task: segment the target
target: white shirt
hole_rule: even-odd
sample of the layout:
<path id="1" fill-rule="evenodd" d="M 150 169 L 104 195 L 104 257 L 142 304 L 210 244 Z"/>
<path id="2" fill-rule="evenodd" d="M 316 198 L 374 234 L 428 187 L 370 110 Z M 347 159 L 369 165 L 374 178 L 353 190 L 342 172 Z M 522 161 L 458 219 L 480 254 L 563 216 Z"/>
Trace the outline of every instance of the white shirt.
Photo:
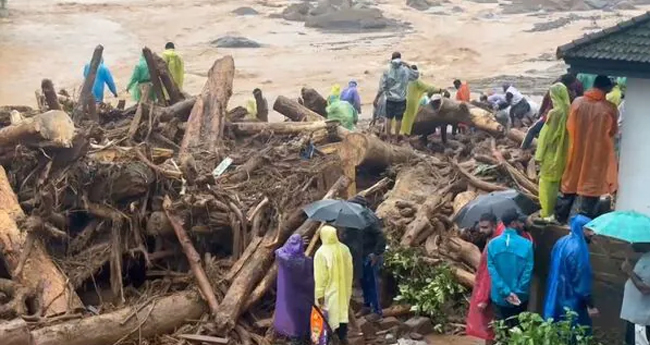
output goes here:
<path id="1" fill-rule="evenodd" d="M 622 319 L 643 326 L 650 326 L 650 295 L 643 295 L 629 278 L 624 288 L 624 294 L 620 318 Z M 639 259 L 634 268 L 634 273 L 646 284 L 650 284 L 650 253 L 646 253 Z"/>
<path id="2" fill-rule="evenodd" d="M 519 103 L 523 98 L 523 96 L 515 87 L 511 86 L 506 90 L 506 93 L 511 93 L 513 96 L 511 103 L 511 105 L 515 105 Z"/>

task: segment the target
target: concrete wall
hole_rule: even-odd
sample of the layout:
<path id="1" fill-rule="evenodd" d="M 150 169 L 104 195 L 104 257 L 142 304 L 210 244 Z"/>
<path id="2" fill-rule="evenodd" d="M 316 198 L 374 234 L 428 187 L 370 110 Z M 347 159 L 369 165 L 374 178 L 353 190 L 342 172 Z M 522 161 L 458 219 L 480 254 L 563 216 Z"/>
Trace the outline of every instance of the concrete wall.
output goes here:
<path id="1" fill-rule="evenodd" d="M 633 210 L 650 216 L 650 93 L 650 79 L 634 79 L 628 78 L 625 99 L 625 112 L 624 116 L 619 173 L 619 189 L 616 206 L 616 210 Z"/>

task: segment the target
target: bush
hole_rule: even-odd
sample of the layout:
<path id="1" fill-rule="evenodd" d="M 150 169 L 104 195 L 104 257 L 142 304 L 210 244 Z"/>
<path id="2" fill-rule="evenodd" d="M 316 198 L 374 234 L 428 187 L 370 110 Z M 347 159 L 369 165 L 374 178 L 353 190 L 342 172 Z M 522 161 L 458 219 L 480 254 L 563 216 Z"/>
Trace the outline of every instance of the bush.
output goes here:
<path id="1" fill-rule="evenodd" d="M 498 345 L 528 345 L 532 344 L 539 345 L 596 345 L 597 343 L 591 335 L 588 327 L 580 326 L 574 326 L 572 322 L 576 319 L 577 314 L 573 312 L 567 311 L 567 319 L 558 322 L 554 322 L 550 319 L 545 321 L 539 314 L 533 313 L 523 313 L 518 316 L 520 325 L 511 329 L 505 326 L 503 321 L 496 322 L 495 326 L 496 340 Z"/>

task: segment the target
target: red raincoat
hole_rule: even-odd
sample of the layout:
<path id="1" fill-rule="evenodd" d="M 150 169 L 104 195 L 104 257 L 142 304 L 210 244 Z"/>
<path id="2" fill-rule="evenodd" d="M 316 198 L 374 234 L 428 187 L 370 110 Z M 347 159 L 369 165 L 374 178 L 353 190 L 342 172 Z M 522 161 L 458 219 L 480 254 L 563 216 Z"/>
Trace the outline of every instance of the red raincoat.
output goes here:
<path id="1" fill-rule="evenodd" d="M 466 335 L 473 336 L 485 340 L 493 340 L 495 336 L 490 324 L 494 319 L 494 313 L 490 301 L 490 293 L 491 283 L 489 273 L 487 267 L 487 244 L 482 253 L 479 265 L 475 278 L 475 283 L 472 294 L 466 324 Z M 505 228 L 502 222 L 498 226 L 490 240 L 499 236 L 504 232 Z M 524 232 L 523 237 L 532 241 L 532 237 L 530 233 Z M 482 311 L 478 306 L 483 303 L 488 306 Z"/>

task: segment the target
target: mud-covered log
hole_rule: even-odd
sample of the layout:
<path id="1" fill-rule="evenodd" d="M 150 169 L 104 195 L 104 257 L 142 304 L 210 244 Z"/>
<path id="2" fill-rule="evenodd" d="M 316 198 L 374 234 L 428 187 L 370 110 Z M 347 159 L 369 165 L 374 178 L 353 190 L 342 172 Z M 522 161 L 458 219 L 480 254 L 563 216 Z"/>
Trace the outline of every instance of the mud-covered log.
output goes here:
<path id="1" fill-rule="evenodd" d="M 10 321 L 0 321 L 0 339 L 3 345 L 36 345 L 33 340 L 30 332 L 28 328 L 27 324 L 22 318 L 16 318 Z"/>
<path id="2" fill-rule="evenodd" d="M 169 98 L 169 104 L 173 105 L 181 101 L 185 98 L 178 86 L 170 74 L 168 66 L 164 59 L 157 55 L 158 54 L 153 53 L 152 56 L 155 62 L 155 66 L 158 72 L 162 85 L 166 91 Z"/>
<path id="3" fill-rule="evenodd" d="M 290 119 L 295 122 L 312 121 L 322 121 L 326 118 L 300 104 L 296 101 L 283 96 L 278 96 L 273 106 L 273 110 L 274 110 Z"/>
<path id="4" fill-rule="evenodd" d="M 151 51 L 148 47 L 143 47 L 142 53 L 146 61 L 149 73 L 151 83 L 155 94 L 159 104 L 167 105 L 167 102 L 165 98 L 158 68 L 157 67 L 156 62 Z"/>
<path id="5" fill-rule="evenodd" d="M 303 101 L 303 105 L 314 112 L 324 117 L 327 117 L 327 110 L 326 112 L 327 104 L 327 100 L 314 89 L 313 88 L 303 87 L 301 90 L 301 96 Z"/>
<path id="6" fill-rule="evenodd" d="M 75 132 L 74 124 L 67 114 L 60 110 L 51 110 L 33 117 L 25 118 L 18 123 L 0 129 L 0 151 L 13 150 L 17 144 L 35 147 L 50 147 L 67 148 L 71 147 Z"/>
<path id="7" fill-rule="evenodd" d="M 415 219 L 408 225 L 400 243 L 402 246 L 409 247 L 415 245 L 416 240 L 423 231 L 426 231 L 432 227 L 431 222 L 429 217 L 434 213 L 435 208 L 439 207 L 444 197 L 439 193 L 435 193 L 437 194 L 430 195 L 418 209 L 415 215 Z"/>
<path id="8" fill-rule="evenodd" d="M 73 121 L 78 122 L 83 118 L 84 114 L 88 114 L 90 119 L 94 121 L 98 121 L 98 117 L 97 113 L 95 100 L 92 91 L 96 79 L 98 68 L 101 63 L 104 46 L 98 45 L 95 49 L 89 65 L 89 69 L 82 86 L 79 99 L 73 110 Z"/>
<path id="9" fill-rule="evenodd" d="M 21 274 L 12 277 L 14 281 L 23 286 L 34 291 L 38 291 L 42 280 L 48 283 L 43 285 L 43 292 L 41 296 L 42 305 L 46 307 L 45 315 L 50 315 L 68 312 L 70 308 L 82 307 L 81 301 L 69 284 L 65 276 L 57 267 L 49 256 L 41 240 L 35 240 L 31 247 L 30 254 L 24 264 Z M 22 220 L 25 216 L 9 183 L 4 168 L 0 167 L 0 254 L 9 272 L 15 272 L 21 264 L 21 254 L 25 249 L 27 232 L 18 228 L 17 222 Z"/>
<path id="10" fill-rule="evenodd" d="M 246 136 L 258 134 L 263 132 L 267 132 L 282 135 L 292 135 L 307 134 L 318 131 L 337 127 L 339 123 L 335 122 L 318 121 L 316 122 L 303 122 L 299 123 L 291 122 L 274 122 L 268 123 L 258 122 L 236 123 L 228 123 L 227 126 L 236 136 Z"/>
<path id="11" fill-rule="evenodd" d="M 108 198 L 116 202 L 125 199 L 139 197 L 145 194 L 149 189 L 151 184 L 155 182 L 155 173 L 145 163 L 137 162 L 129 162 L 121 165 L 119 170 L 117 171 L 108 178 L 104 179 L 96 178 L 93 184 L 89 187 L 88 194 L 89 200 L 95 202 L 100 202 Z"/>
<path id="12" fill-rule="evenodd" d="M 262 122 L 268 122 L 269 109 L 267 99 L 263 95 L 261 89 L 257 88 L 253 90 L 253 94 L 256 104 L 257 114 L 257 118 Z"/>
<path id="13" fill-rule="evenodd" d="M 343 162 L 352 162 L 354 166 L 363 166 L 370 169 L 378 169 L 382 170 L 391 165 L 398 164 L 417 159 L 416 152 L 410 148 L 397 146 L 385 142 L 375 136 L 358 133 L 351 133 L 345 137 L 344 141 L 339 150 L 339 154 Z"/>
<path id="14" fill-rule="evenodd" d="M 173 332 L 179 327 L 191 320 L 199 319 L 207 310 L 207 306 L 195 292 L 186 291 L 153 300 L 148 305 L 130 307 L 104 314 L 65 322 L 37 329 L 31 332 L 36 345 L 44 345 L 112 345 L 121 341 L 136 340 L 140 337 L 145 338 Z"/>
<path id="15" fill-rule="evenodd" d="M 493 113 L 474 106 L 470 104 L 449 99 L 443 98 L 438 108 L 434 109 L 435 108 L 431 105 L 421 107 L 416 116 L 415 122 L 413 126 L 413 134 L 418 135 L 428 135 L 434 133 L 437 127 L 444 124 L 450 124 L 467 123 L 479 129 L 487 132 L 493 135 L 503 135 L 503 128 L 496 120 Z"/>
<path id="16" fill-rule="evenodd" d="M 198 97 L 190 114 L 179 154 L 182 162 L 191 148 L 204 146 L 210 151 L 215 151 L 221 139 L 223 131 L 228 102 L 232 94 L 233 82 L 235 67 L 232 56 L 226 56 L 215 61 L 208 73 L 208 77 L 201 93 Z"/>
<path id="17" fill-rule="evenodd" d="M 174 104 L 166 107 L 154 107 L 153 112 L 154 117 L 158 118 L 160 122 L 167 122 L 175 118 L 176 118 L 182 121 L 187 121 L 194 106 L 196 102 L 196 97 L 190 97 Z"/>
<path id="18" fill-rule="evenodd" d="M 49 110 L 62 110 L 60 103 L 59 103 L 57 94 L 53 84 L 50 79 L 43 79 L 41 83 L 41 89 L 46 101 Z"/>

